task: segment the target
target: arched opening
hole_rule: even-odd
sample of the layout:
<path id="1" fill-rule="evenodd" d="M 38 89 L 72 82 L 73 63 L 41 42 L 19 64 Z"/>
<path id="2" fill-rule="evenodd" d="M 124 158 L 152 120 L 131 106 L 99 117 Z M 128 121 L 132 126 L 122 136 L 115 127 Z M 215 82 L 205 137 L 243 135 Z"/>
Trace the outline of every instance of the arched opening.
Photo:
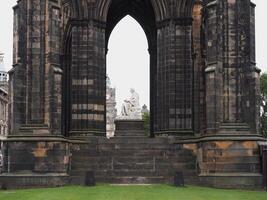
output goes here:
<path id="1" fill-rule="evenodd" d="M 142 107 L 142 104 L 148 104 L 150 109 L 150 134 L 153 138 L 154 134 L 153 135 L 154 126 L 153 124 L 154 120 L 154 109 L 156 102 L 156 96 L 155 98 L 156 89 L 155 87 L 157 63 L 157 34 L 156 23 L 154 11 L 152 6 L 150 0 L 138 1 L 129 1 L 113 0 L 110 6 L 107 17 L 106 32 L 106 48 L 108 53 L 112 49 L 108 49 L 108 47 L 112 41 L 111 34 L 113 31 L 117 32 L 115 26 L 120 25 L 125 19 L 130 18 L 132 22 L 136 24 L 138 30 L 138 26 L 142 27 L 140 31 L 145 33 L 146 42 L 143 37 L 142 43 L 147 43 L 146 49 L 142 56 L 146 60 L 148 56 L 148 59 L 145 65 L 149 65 L 148 69 L 142 65 L 140 68 L 145 68 L 147 69 L 137 70 L 140 72 L 147 70 L 147 75 L 145 75 L 147 80 L 145 84 L 150 87 L 144 90 L 141 89 L 137 92 L 140 92 L 140 96 L 148 96 L 143 99 L 148 99 L 142 101 L 142 97 L 140 102 Z M 125 84 L 124 92 L 125 94 L 128 86 L 133 87 L 142 88 L 136 84 L 133 77 L 132 82 L 132 86 Z M 110 74 L 112 70 L 109 65 L 110 57 L 111 55 L 107 54 L 107 73 Z M 137 66 L 120 66 L 129 71 L 133 72 Z M 126 65 L 130 65 L 132 59 L 138 59 L 135 55 L 128 55 L 130 59 Z M 126 44 L 127 48 L 120 51 L 128 53 L 127 49 L 131 48 L 129 41 Z M 125 96 L 120 96 L 118 108 L 119 107 L 124 97 Z M 128 35 L 127 39 L 132 40 L 128 37 L 133 37 L 132 33 Z M 120 73 L 119 77 L 124 75 L 124 73 Z M 118 81 L 126 81 L 122 79 Z M 149 99 L 149 103 L 145 102 Z M 122 37 L 123 33 L 119 35 Z M 137 41 L 134 38 L 133 41 Z M 149 92 L 149 95 L 145 94 Z"/>
<path id="2" fill-rule="evenodd" d="M 112 33 L 108 43 L 107 64 L 107 74 L 111 81 L 113 87 L 115 87 L 116 93 L 116 100 L 117 116 L 121 116 L 121 107 L 125 98 L 128 98 L 130 94 L 129 92 L 130 88 L 134 88 L 139 95 L 140 99 L 140 109 L 143 105 L 150 106 L 149 84 L 150 86 L 149 71 L 149 59 L 148 44 L 146 36 L 142 28 L 135 19 L 130 16 L 126 16 L 117 24 Z M 108 101 L 107 103 L 107 107 L 108 112 L 115 109 L 109 106 Z M 111 96 L 108 93 L 107 96 Z M 109 91 L 106 92 L 110 93 Z"/>
<path id="3" fill-rule="evenodd" d="M 129 91 L 130 87 L 137 87 L 135 88 L 140 94 L 140 103 L 145 104 L 149 106 L 149 59 L 148 44 L 146 36 L 142 28 L 135 19 L 130 16 L 126 16 L 118 23 L 114 29 L 108 42 L 107 63 L 107 73 L 111 79 L 114 86 L 116 86 L 117 97 L 118 107 L 120 112 L 120 107 L 119 107 Z"/>

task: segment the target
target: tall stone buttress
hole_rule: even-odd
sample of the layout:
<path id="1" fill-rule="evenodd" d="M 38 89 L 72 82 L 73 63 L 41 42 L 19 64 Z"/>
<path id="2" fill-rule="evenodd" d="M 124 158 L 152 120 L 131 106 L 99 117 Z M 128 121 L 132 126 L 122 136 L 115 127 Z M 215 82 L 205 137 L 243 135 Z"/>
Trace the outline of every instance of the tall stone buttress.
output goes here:
<path id="1" fill-rule="evenodd" d="M 61 134 L 61 107 L 62 97 L 61 92 L 62 85 L 61 81 L 62 77 L 61 54 L 61 27 L 62 27 L 60 10 L 61 8 L 61 1 L 51 1 L 47 0 L 43 1 L 35 0 L 31 1 L 27 0 L 20 0 L 14 8 L 14 60 L 13 58 L 14 68 L 10 73 L 11 93 L 13 93 L 11 100 L 11 130 L 10 134 L 18 134 L 20 128 L 34 125 L 36 129 L 40 129 L 47 134 Z"/>
<path id="2" fill-rule="evenodd" d="M 248 1 L 232 0 L 226 1 L 206 1 L 204 22 L 205 30 L 205 45 L 206 67 L 205 71 L 206 77 L 206 97 L 207 129 L 208 134 L 220 133 L 220 129 L 234 125 L 247 126 L 252 134 L 259 134 L 259 80 L 260 70 L 256 67 L 255 56 L 255 5 Z"/>

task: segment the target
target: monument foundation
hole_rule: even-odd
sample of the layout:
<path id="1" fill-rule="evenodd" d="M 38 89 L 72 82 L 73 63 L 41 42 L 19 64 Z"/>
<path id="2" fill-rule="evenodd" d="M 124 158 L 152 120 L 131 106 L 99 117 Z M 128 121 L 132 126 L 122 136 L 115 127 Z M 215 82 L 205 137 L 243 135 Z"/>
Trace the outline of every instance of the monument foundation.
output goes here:
<path id="1" fill-rule="evenodd" d="M 143 137 L 147 136 L 145 130 L 144 125 L 144 121 L 142 120 L 122 120 L 116 119 L 118 120 L 115 120 L 116 129 L 115 136 L 139 136 Z"/>

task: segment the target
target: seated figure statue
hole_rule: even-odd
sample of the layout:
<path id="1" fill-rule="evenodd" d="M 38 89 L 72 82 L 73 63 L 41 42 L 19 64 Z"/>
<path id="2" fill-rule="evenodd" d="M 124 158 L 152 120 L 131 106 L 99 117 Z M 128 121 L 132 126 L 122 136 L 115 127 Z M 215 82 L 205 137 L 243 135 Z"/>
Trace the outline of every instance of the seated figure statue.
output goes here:
<path id="1" fill-rule="evenodd" d="M 131 88 L 130 90 L 131 94 L 131 97 L 128 99 L 124 100 L 124 102 L 122 106 L 120 119 L 134 119 L 138 120 L 142 119 L 141 110 L 139 103 L 139 96 L 137 92 L 135 92 L 135 90 Z"/>

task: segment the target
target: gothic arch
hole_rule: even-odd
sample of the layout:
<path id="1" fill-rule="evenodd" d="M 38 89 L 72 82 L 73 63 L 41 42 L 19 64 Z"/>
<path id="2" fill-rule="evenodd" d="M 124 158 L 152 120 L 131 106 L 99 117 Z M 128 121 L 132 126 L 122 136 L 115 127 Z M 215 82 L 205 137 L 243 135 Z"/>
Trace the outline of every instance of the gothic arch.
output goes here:
<path id="1" fill-rule="evenodd" d="M 132 17 L 140 24 L 144 31 L 147 37 L 148 41 L 149 49 L 152 49 L 156 44 L 156 24 L 155 13 L 151 3 L 150 0 L 137 1 L 137 0 L 132 1 L 114 0 L 113 0 L 109 6 L 108 7 L 108 11 L 105 18 L 106 24 L 106 46 L 108 43 L 108 41 L 111 33 L 115 26 L 117 25 L 119 21 L 127 15 L 129 15 Z"/>
<path id="2" fill-rule="evenodd" d="M 150 1 L 155 13 L 155 17 L 157 21 L 159 21 L 168 18 L 169 14 L 168 15 L 169 10 L 167 4 L 168 6 L 167 0 L 157 1 L 159 0 L 148 0 Z M 96 7 L 97 9 L 96 14 L 97 12 L 97 16 L 96 17 L 98 20 L 105 21 L 107 20 L 109 9 L 112 3 L 116 2 L 117 1 L 118 3 L 118 0 L 105 0 L 101 1 L 98 1 L 98 3 Z M 136 2 L 140 3 L 143 1 L 137 1 Z M 129 3 L 131 1 L 124 1 Z"/>
<path id="3" fill-rule="evenodd" d="M 193 83 L 192 70 L 193 68 L 191 39 L 192 17 L 192 8 L 194 4 L 194 0 L 108 0 L 91 1 L 85 0 L 67 0 L 69 18 L 65 20 L 65 33 L 63 39 L 63 58 L 68 61 L 63 64 L 65 72 L 63 79 L 68 87 L 63 95 L 63 111 L 65 118 L 63 118 L 63 129 L 66 135 L 79 134 L 83 131 L 89 133 L 97 131 L 101 134 L 105 134 L 105 109 L 97 110 L 91 109 L 85 114 L 81 107 L 86 105 L 101 108 L 105 107 L 105 91 L 106 57 L 108 41 L 112 31 L 119 21 L 127 15 L 133 17 L 142 27 L 146 35 L 148 42 L 150 57 L 150 92 L 151 126 L 152 136 L 154 131 L 158 134 L 168 134 L 186 131 L 190 134 L 194 132 L 193 121 Z M 70 84 L 71 80 L 75 82 L 75 86 Z M 178 95 L 185 97 L 181 100 Z M 90 97 L 88 90 L 92 93 Z M 67 51 L 66 48 L 73 48 Z"/>
<path id="4" fill-rule="evenodd" d="M 137 0 L 132 1 L 114 0 L 108 5 L 108 10 L 105 17 L 106 24 L 105 31 L 105 39 L 106 49 L 107 49 L 109 38 L 113 30 L 120 20 L 127 15 L 129 15 L 135 19 L 139 24 L 145 32 L 148 43 L 150 58 L 150 105 L 151 115 L 151 135 L 153 136 L 153 122 L 155 104 L 156 95 L 155 97 L 156 91 L 155 93 L 156 87 L 156 76 L 155 78 L 157 63 L 157 27 L 154 9 L 152 5 L 150 0 L 137 1 Z"/>
<path id="5" fill-rule="evenodd" d="M 80 0 L 67 0 L 63 3 L 68 3 L 71 8 L 71 14 L 72 18 L 79 19 L 86 19 L 90 18 L 104 22 L 106 22 L 108 15 L 109 9 L 112 3 L 117 2 L 121 2 L 119 3 L 126 2 L 126 3 L 133 2 L 142 3 L 143 1 L 134 0 L 130 1 L 130 0 L 125 1 L 117 0 L 100 0 L 96 1 Z M 192 17 L 192 13 L 193 7 L 195 0 L 149 0 L 153 8 L 155 14 L 155 18 L 157 22 L 158 22 L 175 17 Z M 173 8 L 169 5 L 175 5 Z"/>

